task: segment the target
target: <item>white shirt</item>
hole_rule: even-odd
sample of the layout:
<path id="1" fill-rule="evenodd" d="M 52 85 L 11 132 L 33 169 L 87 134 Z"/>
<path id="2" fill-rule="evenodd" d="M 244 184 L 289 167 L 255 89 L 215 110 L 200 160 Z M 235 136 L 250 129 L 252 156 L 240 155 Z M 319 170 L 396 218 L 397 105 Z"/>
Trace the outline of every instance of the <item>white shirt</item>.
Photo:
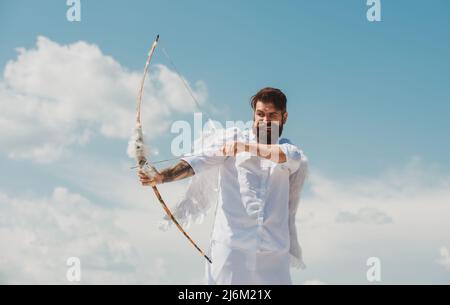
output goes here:
<path id="1" fill-rule="evenodd" d="M 290 218 L 290 179 L 293 173 L 298 172 L 302 159 L 302 151 L 285 139 L 279 139 L 280 149 L 286 154 L 286 162 L 278 163 L 244 152 L 234 157 L 226 157 L 215 154 L 204 154 L 184 158 L 192 167 L 196 175 L 213 168 L 219 167 L 219 195 L 211 243 L 212 266 L 207 266 L 208 283 L 233 284 L 282 284 L 290 284 L 289 267 L 289 255 L 291 235 Z M 235 130 L 228 130 L 224 140 L 216 142 L 209 148 L 213 151 L 219 151 L 223 143 L 234 139 L 256 144 L 256 137 L 250 129 L 242 132 Z M 266 272 L 260 271 L 267 268 Z"/>

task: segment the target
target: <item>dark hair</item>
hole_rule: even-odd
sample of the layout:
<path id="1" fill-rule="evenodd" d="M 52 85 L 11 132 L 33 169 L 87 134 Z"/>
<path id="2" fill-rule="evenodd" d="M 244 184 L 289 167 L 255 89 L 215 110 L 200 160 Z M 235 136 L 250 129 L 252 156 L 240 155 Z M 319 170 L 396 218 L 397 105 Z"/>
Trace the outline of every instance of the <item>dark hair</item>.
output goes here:
<path id="1" fill-rule="evenodd" d="M 257 101 L 260 101 L 264 103 L 272 103 L 278 111 L 279 110 L 283 112 L 283 113 L 286 112 L 287 99 L 284 93 L 279 89 L 268 87 L 262 89 L 251 98 L 250 104 L 253 110 L 255 110 Z"/>

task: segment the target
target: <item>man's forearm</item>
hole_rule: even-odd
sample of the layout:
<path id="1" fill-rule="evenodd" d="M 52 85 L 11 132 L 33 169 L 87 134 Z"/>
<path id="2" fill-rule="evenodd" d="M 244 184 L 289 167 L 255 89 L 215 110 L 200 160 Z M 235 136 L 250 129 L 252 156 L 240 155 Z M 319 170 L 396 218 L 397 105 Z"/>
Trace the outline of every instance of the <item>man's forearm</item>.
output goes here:
<path id="1" fill-rule="evenodd" d="M 283 163 L 287 161 L 285 153 L 281 150 L 279 145 L 275 144 L 271 145 L 255 143 L 246 143 L 245 146 L 245 151 L 250 152 L 253 154 L 263 158 L 268 159 L 274 162 L 279 163 Z"/>
<path id="2" fill-rule="evenodd" d="M 193 176 L 195 173 L 191 166 L 186 162 L 186 161 L 182 160 L 174 166 L 163 170 L 160 173 L 162 179 L 162 183 L 172 182 L 175 181 L 187 178 Z"/>

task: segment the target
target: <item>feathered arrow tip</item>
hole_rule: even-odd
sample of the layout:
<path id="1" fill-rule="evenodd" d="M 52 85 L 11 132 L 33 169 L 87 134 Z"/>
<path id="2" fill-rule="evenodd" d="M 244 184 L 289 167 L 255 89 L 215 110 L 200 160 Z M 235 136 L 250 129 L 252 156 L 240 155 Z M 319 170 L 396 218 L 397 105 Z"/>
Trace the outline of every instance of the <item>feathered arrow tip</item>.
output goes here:
<path id="1" fill-rule="evenodd" d="M 139 169 L 143 170 L 148 177 L 154 177 L 157 173 L 156 169 L 152 165 L 148 164 L 147 157 L 149 150 L 146 146 L 144 142 L 144 137 L 142 129 L 142 125 L 140 123 L 136 123 L 136 125 L 133 131 L 132 136 L 128 144 L 127 152 L 129 157 L 135 159 Z"/>

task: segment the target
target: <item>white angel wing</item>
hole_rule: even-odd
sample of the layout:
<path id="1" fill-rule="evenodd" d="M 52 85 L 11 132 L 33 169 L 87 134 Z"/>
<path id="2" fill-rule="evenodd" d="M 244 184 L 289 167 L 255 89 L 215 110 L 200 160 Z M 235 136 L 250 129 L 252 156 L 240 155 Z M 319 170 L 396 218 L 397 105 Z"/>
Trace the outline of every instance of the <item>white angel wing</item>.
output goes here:
<path id="1" fill-rule="evenodd" d="M 216 204 L 218 199 L 218 189 L 219 173 L 220 169 L 216 167 L 200 173 L 197 173 L 189 179 L 188 188 L 182 199 L 173 210 L 173 214 L 177 219 L 181 226 L 188 228 L 193 222 L 198 223 L 202 223 L 211 206 Z M 193 155 L 215 153 L 214 148 L 218 146 L 217 142 L 224 138 L 225 131 L 221 129 L 222 130 L 205 131 L 199 139 L 194 142 L 194 146 Z M 171 224 L 171 222 L 166 215 L 160 223 L 159 228 L 164 231 L 168 229 Z"/>

